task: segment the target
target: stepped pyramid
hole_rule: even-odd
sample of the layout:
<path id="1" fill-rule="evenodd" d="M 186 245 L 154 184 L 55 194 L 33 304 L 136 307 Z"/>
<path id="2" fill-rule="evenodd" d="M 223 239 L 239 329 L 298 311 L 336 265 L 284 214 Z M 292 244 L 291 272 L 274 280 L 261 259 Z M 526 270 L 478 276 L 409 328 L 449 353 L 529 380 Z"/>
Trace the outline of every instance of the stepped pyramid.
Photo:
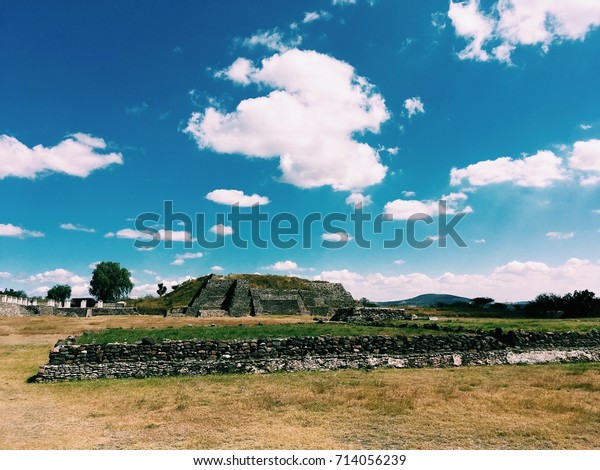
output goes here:
<path id="1" fill-rule="evenodd" d="M 252 315 L 266 315 L 270 314 L 285 315 L 307 314 L 325 316 L 333 314 L 336 309 L 342 307 L 350 307 L 354 305 L 354 300 L 341 284 L 318 281 L 301 280 L 303 289 L 279 289 L 259 287 L 247 280 L 228 276 L 221 276 L 210 274 L 205 280 L 187 308 L 186 315 L 207 317 L 214 316 L 232 316 L 236 317 Z"/>

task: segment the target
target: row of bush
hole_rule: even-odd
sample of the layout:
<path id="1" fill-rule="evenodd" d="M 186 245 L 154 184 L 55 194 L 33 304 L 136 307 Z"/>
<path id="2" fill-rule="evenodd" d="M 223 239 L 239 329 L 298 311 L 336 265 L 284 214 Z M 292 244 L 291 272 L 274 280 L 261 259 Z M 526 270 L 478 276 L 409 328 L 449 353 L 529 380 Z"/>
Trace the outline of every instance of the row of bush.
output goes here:
<path id="1" fill-rule="evenodd" d="M 569 318 L 595 316 L 600 315 L 600 298 L 596 297 L 595 293 L 587 290 L 575 291 L 562 296 L 554 294 L 543 294 L 539 295 L 525 306 L 525 311 L 530 314 L 547 316 L 550 315 L 555 315 Z"/>

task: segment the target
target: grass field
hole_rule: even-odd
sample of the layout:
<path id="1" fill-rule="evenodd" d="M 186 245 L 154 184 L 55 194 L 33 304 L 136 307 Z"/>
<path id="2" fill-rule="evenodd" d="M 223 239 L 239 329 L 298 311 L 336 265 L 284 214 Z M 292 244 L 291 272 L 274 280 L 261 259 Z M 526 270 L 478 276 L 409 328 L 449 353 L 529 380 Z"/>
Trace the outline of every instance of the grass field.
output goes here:
<path id="1" fill-rule="evenodd" d="M 394 449 L 600 449 L 600 364 L 479 367 L 468 368 L 321 372 L 260 375 L 235 375 L 92 381 L 46 384 L 30 384 L 25 382 L 48 357 L 48 351 L 57 339 L 110 327 L 135 328 L 219 324 L 217 329 L 240 324 L 255 325 L 259 322 L 283 324 L 310 320 L 302 317 L 223 319 L 140 317 L 46 318 L 0 318 L 0 449 Z"/>

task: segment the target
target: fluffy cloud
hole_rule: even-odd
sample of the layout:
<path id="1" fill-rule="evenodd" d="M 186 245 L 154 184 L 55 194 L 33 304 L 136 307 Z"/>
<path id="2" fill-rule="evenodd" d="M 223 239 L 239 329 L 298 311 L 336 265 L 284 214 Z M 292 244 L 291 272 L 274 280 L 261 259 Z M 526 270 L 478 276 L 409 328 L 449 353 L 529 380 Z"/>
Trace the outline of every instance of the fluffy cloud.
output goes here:
<path id="1" fill-rule="evenodd" d="M 322 234 L 321 238 L 325 241 L 336 242 L 349 242 L 347 241 L 354 239 L 346 232 L 339 232 L 335 233 L 326 233 Z"/>
<path id="2" fill-rule="evenodd" d="M 488 53 L 482 49 L 485 42 L 489 40 L 494 30 L 494 22 L 479 11 L 479 0 L 472 0 L 467 3 L 458 3 L 450 2 L 448 16 L 451 20 L 457 34 L 471 41 L 464 50 L 459 53 L 460 59 L 476 59 L 484 61 L 489 59 Z"/>
<path id="3" fill-rule="evenodd" d="M 458 54 L 461 59 L 473 59 L 483 61 L 493 59 L 510 63 L 512 51 L 519 45 L 540 45 L 545 52 L 551 44 L 565 40 L 584 40 L 589 31 L 600 25 L 600 3 L 593 0 L 499 0 L 491 5 L 488 13 L 482 11 L 479 0 L 458 3 L 450 2 L 448 14 L 457 34 L 468 41 L 466 48 Z"/>
<path id="4" fill-rule="evenodd" d="M 243 44 L 245 47 L 254 48 L 258 46 L 262 46 L 268 49 L 280 52 L 284 52 L 297 46 L 302 42 L 302 37 L 298 36 L 286 39 L 284 35 L 276 27 L 275 29 L 263 31 L 261 30 L 248 38 L 244 39 Z"/>
<path id="5" fill-rule="evenodd" d="M 139 240 L 145 242 L 152 240 L 179 242 L 191 242 L 195 241 L 190 232 L 184 231 L 174 231 L 161 229 L 154 232 L 149 231 L 145 232 L 127 228 L 128 229 L 121 229 L 115 233 L 111 232 L 105 234 L 105 238 L 115 238 Z M 144 249 L 152 249 L 151 247 L 143 248 Z"/>
<path id="6" fill-rule="evenodd" d="M 86 279 L 72 272 L 62 268 L 58 268 L 54 270 L 36 274 L 24 279 L 21 279 L 20 282 L 37 283 L 71 284 L 81 284 L 86 282 Z"/>
<path id="7" fill-rule="evenodd" d="M 177 254 L 174 261 L 169 264 L 176 266 L 184 265 L 186 260 L 202 258 L 203 257 L 203 253 L 185 253 L 183 254 Z"/>
<path id="8" fill-rule="evenodd" d="M 152 296 L 156 297 L 157 283 L 153 283 L 151 284 L 145 284 L 135 285 L 130 295 L 131 298 L 139 298 L 147 296 Z M 171 289 L 175 285 L 179 285 L 188 280 L 193 279 L 193 277 L 188 275 L 187 276 L 175 279 L 165 279 L 160 281 L 168 288 L 166 289 Z"/>
<path id="9" fill-rule="evenodd" d="M 540 188 L 549 186 L 557 181 L 562 181 L 569 178 L 568 172 L 563 167 L 562 159 L 549 150 L 539 151 L 534 155 L 515 160 L 509 157 L 502 157 L 495 160 L 481 161 L 461 169 L 453 168 L 450 175 L 452 185 L 460 185 L 465 179 L 470 185 L 479 186 L 497 183 L 512 182 L 519 186 Z"/>
<path id="10" fill-rule="evenodd" d="M 254 65 L 250 60 L 243 58 L 237 58 L 231 66 L 226 69 L 216 72 L 215 76 L 219 78 L 227 78 L 234 82 L 244 85 L 249 85 L 251 76 L 255 71 Z"/>
<path id="11" fill-rule="evenodd" d="M 572 153 L 569 159 L 569 165 L 572 169 L 581 171 L 584 175 L 581 175 L 581 184 L 586 185 L 597 184 L 600 180 L 600 140 L 596 139 L 592 139 L 587 141 L 579 141 L 574 144 Z"/>
<path id="12" fill-rule="evenodd" d="M 240 207 L 249 207 L 257 204 L 264 205 L 269 204 L 270 201 L 268 197 L 257 195 L 259 194 L 245 195 L 243 191 L 236 190 L 218 189 L 208 193 L 205 198 L 218 204 L 230 205 L 239 204 Z"/>
<path id="13" fill-rule="evenodd" d="M 446 293 L 472 298 L 478 296 L 489 296 L 499 301 L 516 301 L 531 300 L 540 293 L 551 292 L 561 295 L 574 290 L 593 289 L 593 279 L 600 279 L 600 262 L 595 263 L 585 259 L 573 258 L 561 265 L 553 266 L 537 261 L 512 261 L 485 274 L 458 274 L 447 272 L 439 276 L 431 276 L 421 273 L 413 273 L 395 276 L 387 276 L 380 273 L 361 274 L 344 269 L 337 271 L 324 271 L 314 279 L 341 282 L 356 298 L 366 297 L 372 300 L 400 300 L 426 293 Z"/>
<path id="14" fill-rule="evenodd" d="M 89 233 L 95 233 L 96 231 L 95 229 L 91 228 L 87 228 L 78 224 L 67 223 L 59 225 L 62 230 L 77 231 Z"/>
<path id="15" fill-rule="evenodd" d="M 371 204 L 372 200 L 370 195 L 364 195 L 360 193 L 353 192 L 346 198 L 345 203 L 353 207 L 358 204 L 361 204 L 363 208 Z"/>
<path id="16" fill-rule="evenodd" d="M 573 232 L 552 232 L 554 231 L 546 233 L 546 237 L 552 240 L 565 240 L 573 238 L 576 234 Z"/>
<path id="17" fill-rule="evenodd" d="M 423 218 L 426 216 L 435 217 L 440 215 L 440 205 L 438 200 L 427 200 L 425 201 L 398 199 L 387 203 L 384 207 L 384 213 L 392 216 L 394 220 L 407 220 L 412 217 L 415 218 Z M 446 202 L 446 214 L 454 214 L 458 212 L 469 213 L 473 212 L 472 207 L 463 205 L 469 197 L 460 191 L 459 193 L 452 193 L 443 196 L 439 199 Z"/>
<path id="18" fill-rule="evenodd" d="M 37 238 L 45 236 L 42 232 L 28 230 L 11 224 L 0 224 L 0 236 L 22 238 Z"/>
<path id="19" fill-rule="evenodd" d="M 224 271 L 224 268 L 218 265 L 217 265 L 210 267 L 211 271 L 218 271 L 216 272 Z"/>
<path id="20" fill-rule="evenodd" d="M 241 153 L 249 157 L 278 158 L 283 181 L 305 188 L 329 185 L 338 190 L 360 189 L 378 183 L 384 178 L 387 168 L 381 164 L 377 151 L 368 145 L 355 140 L 355 136 L 367 131 L 378 133 L 382 123 L 389 119 L 389 115 L 383 99 L 363 77 L 358 76 L 350 65 L 329 56 L 315 52 L 293 49 L 263 60 L 260 66 L 240 75 L 245 81 L 273 89 L 268 95 L 241 101 L 234 112 L 225 113 L 212 106 L 191 116 L 186 131 L 195 138 L 200 148 L 209 148 L 217 152 L 231 154 Z"/>
<path id="21" fill-rule="evenodd" d="M 414 98 L 409 98 L 405 100 L 404 105 L 405 109 L 408 111 L 408 117 L 410 118 L 414 115 L 420 113 L 425 113 L 424 105 L 419 97 L 412 97 Z"/>
<path id="22" fill-rule="evenodd" d="M 300 268 L 297 263 L 290 260 L 282 261 L 277 262 L 272 265 L 264 267 L 264 270 L 281 272 L 286 271 L 302 271 L 305 269 Z"/>
<path id="23" fill-rule="evenodd" d="M 0 278 L 7 278 L 11 277 L 11 273 L 9 272 L 0 272 Z"/>
<path id="24" fill-rule="evenodd" d="M 39 145 L 30 148 L 13 137 L 5 135 L 0 135 L 0 179 L 11 176 L 16 177 L 33 179 L 43 174 L 53 172 L 86 178 L 92 171 L 106 167 L 112 164 L 123 164 L 123 156 L 119 153 L 102 154 L 97 152 L 106 148 L 105 140 L 86 134 L 78 133 L 70 136 L 54 147 L 46 147 Z"/>
<path id="25" fill-rule="evenodd" d="M 222 224 L 218 224 L 211 227 L 210 231 L 220 236 L 228 236 L 233 234 L 233 228 Z"/>
<path id="26" fill-rule="evenodd" d="M 322 11 L 318 11 L 306 12 L 304 17 L 302 21 L 302 23 L 308 23 L 322 19 L 327 19 L 331 17 L 331 14 L 325 11 L 321 10 Z"/>

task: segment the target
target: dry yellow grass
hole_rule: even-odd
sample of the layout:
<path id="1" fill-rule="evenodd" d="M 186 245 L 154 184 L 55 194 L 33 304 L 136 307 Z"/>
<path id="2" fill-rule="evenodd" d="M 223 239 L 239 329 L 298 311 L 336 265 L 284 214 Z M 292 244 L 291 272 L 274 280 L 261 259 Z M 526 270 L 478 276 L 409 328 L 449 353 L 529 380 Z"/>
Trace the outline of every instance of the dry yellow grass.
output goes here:
<path id="1" fill-rule="evenodd" d="M 187 324 L 260 321 L 255 319 L 220 319 L 112 317 L 86 319 L 44 318 L 0 318 L 0 449 L 337 449 L 392 449 L 600 449 L 600 368 L 599 364 L 483 367 L 444 369 L 353 371 L 259 375 L 192 377 L 134 380 L 109 380 L 48 384 L 29 384 L 25 381 L 47 360 L 48 348 L 59 337 L 105 327 L 158 326 Z M 297 321 L 303 319 L 294 317 L 275 321 Z"/>

